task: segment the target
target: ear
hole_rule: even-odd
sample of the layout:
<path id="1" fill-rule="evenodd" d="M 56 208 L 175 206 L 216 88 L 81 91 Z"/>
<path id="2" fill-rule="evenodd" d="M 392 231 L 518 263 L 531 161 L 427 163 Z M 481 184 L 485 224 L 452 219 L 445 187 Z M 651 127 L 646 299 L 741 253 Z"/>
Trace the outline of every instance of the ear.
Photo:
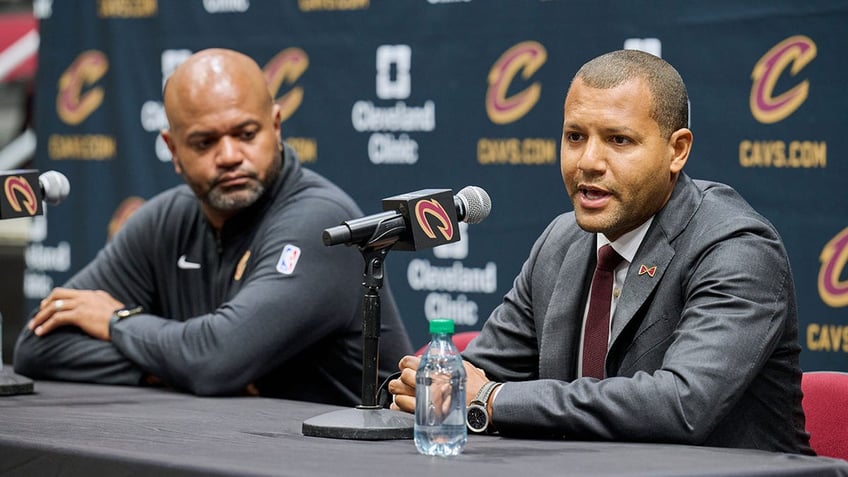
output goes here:
<path id="1" fill-rule="evenodd" d="M 182 172 L 176 152 L 176 146 L 169 130 L 168 129 L 164 129 L 159 132 L 169 150 L 172 156 L 172 163 L 177 174 L 181 176 Z"/>
<path id="2" fill-rule="evenodd" d="M 279 104 L 275 102 L 273 106 L 272 112 L 274 125 L 274 130 L 275 136 L 278 140 L 277 145 L 279 151 L 283 150 L 281 130 L 281 108 Z"/>
<path id="3" fill-rule="evenodd" d="M 692 132 L 687 128 L 682 128 L 672 133 L 669 140 L 669 144 L 672 154 L 670 165 L 670 172 L 675 175 L 682 170 L 688 159 L 691 149 L 693 138 Z"/>

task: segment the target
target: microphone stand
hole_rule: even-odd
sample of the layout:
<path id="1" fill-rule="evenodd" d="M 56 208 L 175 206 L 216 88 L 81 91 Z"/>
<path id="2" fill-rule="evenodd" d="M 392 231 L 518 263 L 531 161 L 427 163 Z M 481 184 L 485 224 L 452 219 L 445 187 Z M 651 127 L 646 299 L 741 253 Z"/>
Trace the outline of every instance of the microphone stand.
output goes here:
<path id="1" fill-rule="evenodd" d="M 0 340 L 0 396 L 5 396 L 23 394 L 30 394 L 34 392 L 34 384 L 32 380 L 23 376 L 16 374 L 3 365 L 2 360 L 2 340 Z M 0 328 L 2 328 L 2 315 L 0 315 Z M 2 337 L 2 329 L 0 329 L 0 339 Z"/>
<path id="2" fill-rule="evenodd" d="M 56 171 L 49 171 L 40 175 L 36 169 L 17 169 L 6 171 L 0 171 L 0 174 L 16 181 L 18 187 L 28 192 L 26 195 L 34 199 L 37 205 L 32 210 L 9 206 L 10 197 L 8 191 L 5 196 L 0 196 L 1 205 L 0 209 L 0 220 L 7 219 L 29 217 L 43 214 L 45 207 L 44 202 L 55 206 L 67 196 L 70 188 L 67 177 Z M 2 361 L 2 317 L 0 314 L 0 396 L 34 393 L 33 381 L 4 368 Z"/>
<path id="3" fill-rule="evenodd" d="M 34 385 L 32 380 L 8 370 L 8 367 L 0 367 L 0 396 L 5 396 L 23 394 L 30 394 L 34 392 Z"/>
<path id="4" fill-rule="evenodd" d="M 362 361 L 363 367 L 361 404 L 354 408 L 334 411 L 310 418 L 303 422 L 302 433 L 307 436 L 344 439 L 367 440 L 413 439 L 414 415 L 407 413 L 383 408 L 378 402 L 379 339 L 381 326 L 381 305 L 379 290 L 383 286 L 385 257 L 399 237 L 377 231 L 366 245 L 359 247 L 365 261 L 364 283 L 365 290 L 362 307 L 363 352 Z"/>

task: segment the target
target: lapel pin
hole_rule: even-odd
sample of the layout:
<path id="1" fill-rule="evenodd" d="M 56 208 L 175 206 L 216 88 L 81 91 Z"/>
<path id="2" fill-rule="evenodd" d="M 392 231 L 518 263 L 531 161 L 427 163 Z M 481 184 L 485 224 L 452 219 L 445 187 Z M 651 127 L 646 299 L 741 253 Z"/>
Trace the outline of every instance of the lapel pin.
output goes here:
<path id="1" fill-rule="evenodd" d="M 638 274 L 639 275 L 649 274 L 649 277 L 653 278 L 657 270 L 657 266 L 647 267 L 646 265 L 642 264 L 639 269 Z"/>

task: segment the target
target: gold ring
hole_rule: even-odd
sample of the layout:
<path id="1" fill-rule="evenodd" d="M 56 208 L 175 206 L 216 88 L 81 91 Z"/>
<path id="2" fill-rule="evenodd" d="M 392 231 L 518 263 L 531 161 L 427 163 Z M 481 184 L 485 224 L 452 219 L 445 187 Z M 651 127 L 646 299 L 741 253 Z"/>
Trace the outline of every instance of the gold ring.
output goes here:
<path id="1" fill-rule="evenodd" d="M 63 308 L 64 302 L 62 299 L 59 299 L 54 302 L 54 307 L 56 311 L 60 311 Z"/>

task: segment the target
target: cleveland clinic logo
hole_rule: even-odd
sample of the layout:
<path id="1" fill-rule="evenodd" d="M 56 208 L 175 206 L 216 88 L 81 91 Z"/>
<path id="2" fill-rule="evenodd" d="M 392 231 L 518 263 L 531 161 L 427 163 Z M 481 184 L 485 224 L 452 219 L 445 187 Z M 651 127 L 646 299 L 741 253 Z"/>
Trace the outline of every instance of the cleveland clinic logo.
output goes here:
<path id="1" fill-rule="evenodd" d="M 419 145 L 410 133 L 434 131 L 436 124 L 435 102 L 431 100 L 425 100 L 422 106 L 406 104 L 412 93 L 413 50 L 409 45 L 398 44 L 396 45 L 381 45 L 376 49 L 375 64 L 376 68 L 375 83 L 376 97 L 382 101 L 359 100 L 354 103 L 351 113 L 352 126 L 357 132 L 371 132 L 368 141 L 368 158 L 374 164 L 416 164 L 419 158 Z"/>

